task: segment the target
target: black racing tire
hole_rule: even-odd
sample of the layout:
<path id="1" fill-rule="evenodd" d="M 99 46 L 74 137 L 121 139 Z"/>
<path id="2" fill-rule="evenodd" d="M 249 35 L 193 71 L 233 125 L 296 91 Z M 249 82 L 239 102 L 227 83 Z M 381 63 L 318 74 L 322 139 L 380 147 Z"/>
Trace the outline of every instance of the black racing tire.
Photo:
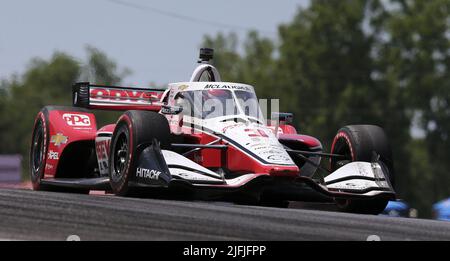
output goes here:
<path id="1" fill-rule="evenodd" d="M 109 175 L 111 187 L 114 194 L 120 196 L 132 196 L 136 194 L 136 189 L 129 186 L 130 177 L 136 172 L 138 157 L 138 149 L 141 144 L 152 144 L 155 140 L 160 143 L 162 149 L 170 147 L 170 128 L 167 119 L 162 115 L 158 113 L 149 111 L 127 111 L 119 118 L 111 140 L 109 164 Z"/>
<path id="2" fill-rule="evenodd" d="M 62 106 L 46 106 L 37 115 L 33 126 L 32 137 L 29 156 L 30 172 L 30 177 L 33 190 L 40 191 L 47 191 L 69 193 L 88 194 L 90 190 L 83 189 L 63 187 L 52 186 L 44 184 L 41 181 L 44 175 L 46 163 L 46 157 L 48 150 L 50 140 L 49 121 L 49 112 L 53 110 L 59 110 L 79 112 L 86 112 L 84 110 L 77 108 Z"/>
<path id="3" fill-rule="evenodd" d="M 334 139 L 332 144 L 331 153 L 345 155 L 345 159 L 341 159 L 331 158 L 330 163 L 330 170 L 334 171 L 349 162 L 356 161 L 372 162 L 375 156 L 379 154 L 379 160 L 382 164 L 384 168 L 388 170 L 389 181 L 393 187 L 395 183 L 394 169 L 391 149 L 386 135 L 384 131 L 381 127 L 373 125 L 351 125 L 343 127 L 339 130 Z M 337 205 L 340 210 L 345 212 L 365 214 L 378 214 L 382 212 L 388 203 L 389 199 L 383 198 L 373 198 L 375 199 L 347 200 L 336 200 Z"/>
<path id="4" fill-rule="evenodd" d="M 29 159 L 30 169 L 30 177 L 32 184 L 33 190 L 46 190 L 45 186 L 41 185 L 41 180 L 44 174 L 46 159 L 45 155 L 47 154 L 49 139 L 48 134 L 47 121 L 43 112 L 41 110 L 38 114 L 35 120 L 32 135 L 32 139 L 30 149 Z"/>

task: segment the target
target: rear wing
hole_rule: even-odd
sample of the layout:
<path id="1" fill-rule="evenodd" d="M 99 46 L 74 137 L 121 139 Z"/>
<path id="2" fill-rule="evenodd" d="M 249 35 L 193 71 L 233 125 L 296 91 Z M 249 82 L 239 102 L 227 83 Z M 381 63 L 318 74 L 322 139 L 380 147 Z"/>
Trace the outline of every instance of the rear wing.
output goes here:
<path id="1" fill-rule="evenodd" d="M 142 110 L 159 111 L 162 105 L 161 98 L 165 90 L 157 89 L 125 87 L 97 85 L 93 85 L 87 82 L 75 83 L 72 88 L 73 94 L 72 98 L 74 107 L 81 107 L 91 109 L 114 110 Z"/>

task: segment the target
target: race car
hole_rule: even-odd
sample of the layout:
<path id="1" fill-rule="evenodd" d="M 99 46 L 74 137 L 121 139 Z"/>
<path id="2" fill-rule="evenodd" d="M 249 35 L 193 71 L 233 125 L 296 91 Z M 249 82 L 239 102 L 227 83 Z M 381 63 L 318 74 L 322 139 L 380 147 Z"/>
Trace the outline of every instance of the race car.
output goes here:
<path id="1" fill-rule="evenodd" d="M 30 170 L 33 189 L 79 193 L 87 193 L 91 190 L 101 190 L 121 196 L 163 195 L 214 200 L 225 200 L 243 204 L 286 207 L 290 201 L 314 201 L 334 203 L 342 211 L 357 213 L 378 214 L 383 211 L 389 200 L 395 200 L 393 160 L 386 135 L 382 128 L 372 125 L 352 125 L 341 128 L 333 139 L 330 153 L 323 152 L 322 143 L 314 137 L 298 133 L 292 123 L 293 117 L 291 113 L 272 112 L 270 120 L 264 120 L 253 85 L 238 83 L 222 82 L 219 72 L 212 64 L 213 49 L 201 48 L 199 63 L 188 82 L 171 83 L 165 90 L 156 89 L 97 85 L 84 82 L 73 84 L 73 107 L 46 106 L 37 115 L 34 125 L 30 153 Z M 93 110 L 124 111 L 115 123 L 98 128 Z"/>

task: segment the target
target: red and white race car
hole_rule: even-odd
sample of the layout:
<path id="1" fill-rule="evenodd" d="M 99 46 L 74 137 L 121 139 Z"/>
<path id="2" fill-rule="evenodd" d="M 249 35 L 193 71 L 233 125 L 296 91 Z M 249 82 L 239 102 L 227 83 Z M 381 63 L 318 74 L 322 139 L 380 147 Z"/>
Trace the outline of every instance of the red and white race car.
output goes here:
<path id="1" fill-rule="evenodd" d="M 208 62 L 212 57 L 212 49 L 201 49 L 199 66 L 195 70 L 189 82 L 173 83 L 166 90 L 92 85 L 88 83 L 76 83 L 73 88 L 73 107 L 47 106 L 40 111 L 35 120 L 30 153 L 31 178 L 34 190 L 53 190 L 70 192 L 87 193 L 91 190 L 104 190 L 121 196 L 138 195 L 149 192 L 154 195 L 178 195 L 231 201 L 249 204 L 283 206 L 289 201 L 310 201 L 335 202 L 340 209 L 348 212 L 377 214 L 384 209 L 388 201 L 396 198 L 393 186 L 393 166 L 391 153 L 384 131 L 379 127 L 371 125 L 358 125 L 346 126 L 339 130 L 333 141 L 330 153 L 324 153 L 320 142 L 316 138 L 298 133 L 290 124 L 293 115 L 289 113 L 274 113 L 268 124 L 263 116 L 253 87 L 248 84 L 221 82 L 219 72 Z M 116 123 L 97 128 L 95 116 L 90 109 L 126 111 L 119 117 Z M 323 157 L 330 158 L 330 164 L 320 164 Z"/>

